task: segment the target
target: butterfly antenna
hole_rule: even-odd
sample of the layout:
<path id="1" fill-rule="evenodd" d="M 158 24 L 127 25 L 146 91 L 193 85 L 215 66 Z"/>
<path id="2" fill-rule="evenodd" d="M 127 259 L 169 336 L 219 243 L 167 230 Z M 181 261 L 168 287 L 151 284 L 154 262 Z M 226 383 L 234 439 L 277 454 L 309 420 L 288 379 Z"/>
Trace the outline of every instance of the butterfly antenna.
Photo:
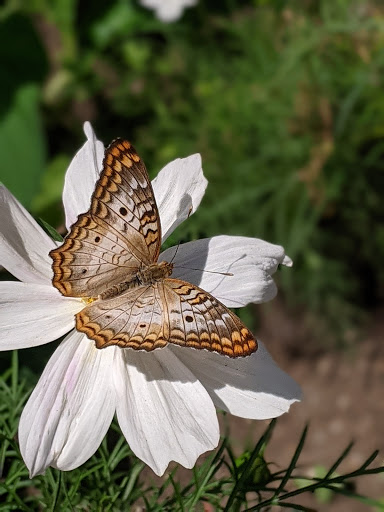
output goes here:
<path id="1" fill-rule="evenodd" d="M 179 241 L 178 246 L 177 244 L 176 250 L 170 262 L 171 263 L 173 262 L 176 256 L 181 243 L 181 241 Z M 193 207 L 193 205 L 191 205 L 188 212 L 187 219 L 189 218 L 192 213 Z M 182 268 L 181 266 L 180 268 Z"/>
<path id="2" fill-rule="evenodd" d="M 179 240 L 178 246 L 177 244 L 176 250 L 170 262 L 171 263 L 173 262 L 176 256 L 181 243 Z"/>
<path id="3" fill-rule="evenodd" d="M 177 265 L 173 268 L 183 268 L 183 269 L 199 271 L 204 272 L 226 276 L 232 276 L 235 274 L 231 273 L 221 272 L 217 271 L 213 271 L 202 269 L 187 267 Z"/>
<path id="4" fill-rule="evenodd" d="M 221 272 L 216 271 L 212 271 L 201 269 L 194 268 L 181 266 L 178 265 L 173 268 L 181 268 L 189 270 L 199 271 L 204 272 L 226 276 L 232 276 L 235 274 L 231 273 Z M 173 262 L 176 256 L 181 243 L 182 242 L 179 242 L 176 248 L 176 250 L 170 262 L 171 263 Z M 191 205 L 188 212 L 187 219 L 189 218 L 192 213 L 193 209 L 193 205 Z"/>

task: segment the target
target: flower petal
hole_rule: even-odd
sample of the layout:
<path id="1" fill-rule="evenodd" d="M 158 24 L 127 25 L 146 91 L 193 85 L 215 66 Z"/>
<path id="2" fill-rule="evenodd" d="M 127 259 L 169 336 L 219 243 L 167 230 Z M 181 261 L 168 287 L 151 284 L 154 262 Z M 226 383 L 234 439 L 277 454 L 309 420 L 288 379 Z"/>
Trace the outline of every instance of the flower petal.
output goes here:
<path id="1" fill-rule="evenodd" d="M 45 344 L 57 339 L 74 328 L 74 315 L 84 308 L 84 303 L 79 299 L 63 297 L 57 290 L 50 286 L 16 282 L 0 282 L 0 328 L 1 332 L 0 351 L 25 348 Z"/>
<path id="2" fill-rule="evenodd" d="M 244 237 L 228 236 L 223 235 L 207 239 L 203 239 L 183 244 L 177 248 L 173 247 L 168 249 L 161 254 L 160 260 L 171 261 L 175 254 L 173 277 L 188 281 L 199 286 L 216 297 L 228 307 L 238 308 L 250 303 L 258 303 L 268 301 L 275 297 L 277 290 L 276 286 L 271 276 L 276 270 L 279 264 L 288 264 L 292 261 L 285 256 L 283 247 L 257 239 Z M 234 274 L 229 276 L 211 273 L 211 271 Z"/>
<path id="3" fill-rule="evenodd" d="M 23 281 L 31 283 L 48 284 L 52 278 L 51 260 L 48 254 L 50 250 L 56 247 L 55 243 L 51 239 L 17 200 L 4 186 L 0 184 L 0 239 L 1 249 L 0 264 L 17 278 Z"/>
<path id="4" fill-rule="evenodd" d="M 115 385 L 118 396 L 117 405 L 117 417 L 123 432 L 134 453 L 154 470 L 157 475 L 162 475 L 172 459 L 188 468 L 193 467 L 199 455 L 217 446 L 219 439 L 219 428 L 214 406 L 206 391 L 186 367 L 172 352 L 165 348 L 149 353 L 137 353 L 130 350 L 121 351 L 120 366 L 115 371 Z"/>
<path id="5" fill-rule="evenodd" d="M 22 456 L 32 476 L 43 473 L 49 465 L 62 470 L 71 470 L 81 465 L 96 451 L 108 429 L 115 411 L 115 395 L 112 380 L 115 349 L 98 350 L 90 340 L 83 334 L 73 330 L 66 338 L 51 357 L 37 385 L 23 410 L 19 426 L 19 439 Z"/>
<path id="6" fill-rule="evenodd" d="M 172 349 L 205 387 L 217 407 L 240 417 L 254 419 L 268 419 L 277 417 L 288 411 L 292 404 L 301 399 L 301 390 L 295 381 L 278 367 L 262 343 L 258 342 L 259 346 L 257 351 L 248 357 L 233 359 L 204 351 L 192 350 L 188 351 L 179 347 L 172 347 Z"/>
<path id="7" fill-rule="evenodd" d="M 70 164 L 66 174 L 63 193 L 63 201 L 66 218 L 66 226 L 68 230 L 73 223 L 77 220 L 79 214 L 86 212 L 89 209 L 91 196 L 94 190 L 96 181 L 102 168 L 102 163 L 104 155 L 104 144 L 97 139 L 90 123 L 86 122 L 84 125 L 84 132 L 88 140 L 77 153 Z"/>
<path id="8" fill-rule="evenodd" d="M 178 225 L 195 212 L 199 205 L 204 194 L 208 183 L 203 174 L 200 154 L 195 154 L 185 158 L 175 160 L 166 165 L 152 182 L 154 192 L 161 219 L 162 231 L 162 242 L 166 239 Z"/>
<path id="9" fill-rule="evenodd" d="M 140 3 L 145 7 L 150 8 L 155 10 L 156 16 L 158 19 L 164 22 L 170 22 L 178 20 L 181 16 L 185 7 L 189 7 L 195 5 L 197 2 L 197 0 L 166 0 L 168 1 L 160 0 L 140 0 Z"/>

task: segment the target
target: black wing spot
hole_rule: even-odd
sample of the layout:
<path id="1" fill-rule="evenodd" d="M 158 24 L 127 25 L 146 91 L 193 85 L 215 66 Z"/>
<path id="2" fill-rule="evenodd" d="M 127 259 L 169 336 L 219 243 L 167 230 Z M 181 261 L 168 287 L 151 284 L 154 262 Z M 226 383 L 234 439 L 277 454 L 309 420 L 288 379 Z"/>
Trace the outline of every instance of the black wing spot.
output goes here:
<path id="1" fill-rule="evenodd" d="M 87 269 L 82 269 L 82 274 L 85 274 L 87 271 Z"/>
<path id="2" fill-rule="evenodd" d="M 101 238 L 98 236 L 96 236 L 94 240 L 96 243 L 100 242 Z"/>
<path id="3" fill-rule="evenodd" d="M 193 317 L 189 315 L 188 314 L 185 318 L 186 321 L 189 322 L 193 322 Z"/>
<path id="4" fill-rule="evenodd" d="M 122 216 L 126 216 L 128 212 L 126 208 L 125 207 L 121 207 L 119 210 L 119 211 Z"/>
<path id="5" fill-rule="evenodd" d="M 105 315 L 106 319 L 111 319 L 111 315 L 106 315 L 106 317 Z"/>
<path id="6" fill-rule="evenodd" d="M 140 323 L 140 328 L 144 329 L 146 326 L 145 322 L 144 324 L 143 322 L 141 325 Z"/>

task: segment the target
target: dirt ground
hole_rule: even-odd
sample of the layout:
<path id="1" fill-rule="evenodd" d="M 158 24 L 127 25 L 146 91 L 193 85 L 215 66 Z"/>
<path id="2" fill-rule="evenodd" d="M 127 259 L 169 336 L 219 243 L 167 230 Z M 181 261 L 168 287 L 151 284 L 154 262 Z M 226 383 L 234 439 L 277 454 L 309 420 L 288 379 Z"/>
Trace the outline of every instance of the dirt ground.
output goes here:
<path id="1" fill-rule="evenodd" d="M 313 350 L 313 345 L 300 330 L 297 323 L 274 300 L 274 304 L 263 308 L 262 329 L 258 334 L 278 364 L 302 386 L 304 397 L 302 402 L 293 406 L 290 412 L 279 419 L 266 455 L 268 462 L 277 461 L 281 467 L 287 467 L 305 425 L 309 421 L 308 438 L 298 464 L 302 474 L 313 474 L 315 466 L 320 465 L 330 468 L 351 440 L 356 442 L 350 453 L 337 472 L 341 474 L 357 469 L 375 449 L 380 451 L 375 466 L 384 464 L 384 310 L 377 311 L 364 338 L 347 351 L 339 352 L 328 349 L 319 352 Z M 295 499 L 301 504 L 322 512 L 346 511 L 351 512 L 378 511 L 372 507 L 339 495 L 335 496 L 326 504 L 319 503 L 314 496 L 309 494 Z M 268 422 L 256 422 L 232 417 L 230 424 L 232 439 L 244 444 L 244 438 L 257 440 Z M 383 500 L 384 511 L 384 475 L 372 475 L 355 480 L 356 491 L 372 498 Z"/>

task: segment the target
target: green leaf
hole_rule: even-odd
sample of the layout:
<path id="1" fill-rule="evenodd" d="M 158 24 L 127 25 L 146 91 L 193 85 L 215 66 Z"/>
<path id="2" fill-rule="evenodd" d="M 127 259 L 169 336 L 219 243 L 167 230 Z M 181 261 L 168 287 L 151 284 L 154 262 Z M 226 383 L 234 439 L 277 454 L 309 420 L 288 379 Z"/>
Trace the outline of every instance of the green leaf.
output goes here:
<path id="1" fill-rule="evenodd" d="M 44 230 L 52 239 L 56 241 L 61 242 L 63 241 L 63 237 L 49 224 L 42 219 L 40 218 L 36 220 L 38 221 L 38 222 Z"/>
<path id="2" fill-rule="evenodd" d="M 308 430 L 308 425 L 306 425 L 303 431 L 299 442 L 297 446 L 294 454 L 291 460 L 290 464 L 283 477 L 278 488 L 276 490 L 274 494 L 274 498 L 279 496 L 279 495 L 284 489 L 286 484 L 289 480 L 293 471 L 296 467 L 297 463 L 304 445 Z"/>
<path id="3" fill-rule="evenodd" d="M 32 200 L 39 188 L 40 178 L 45 166 L 46 154 L 45 140 L 42 128 L 39 109 L 39 88 L 35 85 L 30 84 L 22 87 L 17 91 L 7 113 L 0 121 L 0 150 L 1 172 L 1 180 L 22 203 L 27 208 L 31 207 Z"/>
<path id="4" fill-rule="evenodd" d="M 32 212 L 36 215 L 43 218 L 52 225 L 56 226 L 61 224 L 62 220 L 63 212 L 61 199 L 63 188 L 65 172 L 70 162 L 70 158 L 68 155 L 60 154 L 53 159 L 46 168 L 41 180 L 41 184 L 39 192 L 34 198 L 31 205 Z"/>
<path id="5" fill-rule="evenodd" d="M 137 12 L 129 2 L 117 1 L 111 5 L 110 9 L 106 12 L 102 18 L 95 22 L 92 28 L 92 32 L 93 40 L 98 47 L 103 48 L 107 47 L 113 40 L 117 36 L 124 34 L 130 34 L 135 27 L 136 29 L 137 16 Z"/>

